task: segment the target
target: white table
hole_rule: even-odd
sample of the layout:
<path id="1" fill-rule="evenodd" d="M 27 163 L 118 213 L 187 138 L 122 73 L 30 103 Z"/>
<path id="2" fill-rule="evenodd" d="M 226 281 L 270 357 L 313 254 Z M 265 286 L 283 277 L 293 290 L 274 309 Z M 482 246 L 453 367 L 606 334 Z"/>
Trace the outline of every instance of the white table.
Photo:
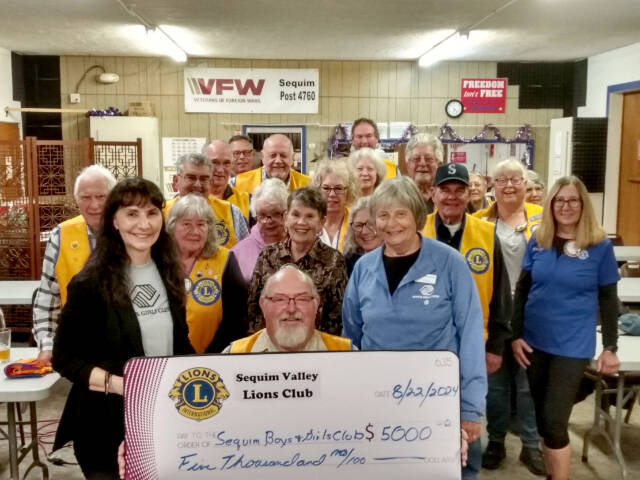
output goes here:
<path id="1" fill-rule="evenodd" d="M 59 374 L 54 372 L 38 378 L 8 379 L 4 373 L 5 363 L 0 365 L 0 402 L 7 402 L 7 417 L 10 465 L 10 478 L 16 480 L 20 478 L 18 464 L 31 452 L 33 460 L 25 472 L 24 478 L 32 468 L 37 467 L 42 470 L 44 480 L 48 479 L 48 469 L 46 465 L 40 462 L 37 433 L 36 402 L 48 397 L 53 386 L 60 378 Z M 18 402 L 29 402 L 30 416 L 29 422 L 31 430 L 31 442 L 22 448 L 19 457 L 17 444 L 15 410 Z M 37 357 L 37 348 L 11 348 L 10 355 L 10 361 Z"/>
<path id="2" fill-rule="evenodd" d="M 596 360 L 602 350 L 602 340 L 599 332 L 596 341 L 596 355 L 587 369 L 586 376 L 596 380 L 594 419 L 593 426 L 584 434 L 582 462 L 587 462 L 589 442 L 594 436 L 603 436 L 611 448 L 621 469 L 621 478 L 626 480 L 628 472 L 620 445 L 620 439 L 623 421 L 622 414 L 622 406 L 630 399 L 635 397 L 640 391 L 640 384 L 636 383 L 625 387 L 625 381 L 631 378 L 640 379 L 640 336 L 620 335 L 618 339 L 618 350 L 617 354 L 620 361 L 620 366 L 618 374 L 611 376 L 604 376 L 596 372 Z M 615 416 L 611 415 L 608 410 L 602 409 L 602 395 L 616 393 Z M 615 388 L 611 387 L 615 381 Z"/>
<path id="3" fill-rule="evenodd" d="M 634 260 L 639 262 L 640 258 L 640 246 L 614 246 L 614 253 L 617 261 L 621 262 Z"/>
<path id="4" fill-rule="evenodd" d="M 18 280 L 14 281 L 0 281 L 0 305 L 31 305 L 33 293 L 40 285 L 40 281 L 36 280 Z"/>
<path id="5" fill-rule="evenodd" d="M 624 303 L 640 303 L 640 277 L 624 277 L 619 280 L 617 287 L 619 299 Z"/>

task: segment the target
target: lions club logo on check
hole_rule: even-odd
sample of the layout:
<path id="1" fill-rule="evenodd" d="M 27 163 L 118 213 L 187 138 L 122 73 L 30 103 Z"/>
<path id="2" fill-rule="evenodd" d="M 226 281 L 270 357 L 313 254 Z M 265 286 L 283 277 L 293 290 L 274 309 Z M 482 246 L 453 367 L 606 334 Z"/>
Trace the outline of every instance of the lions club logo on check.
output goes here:
<path id="1" fill-rule="evenodd" d="M 221 290 L 220 286 L 216 280 L 209 278 L 202 278 L 195 283 L 191 289 L 191 293 L 195 301 L 202 305 L 213 305 L 220 297 Z"/>
<path id="2" fill-rule="evenodd" d="M 176 402 L 175 407 L 182 416 L 189 418 L 193 420 L 200 421 L 213 417 L 219 412 L 222 406 L 222 401 L 228 398 L 229 394 L 219 374 L 213 370 L 206 368 L 198 368 L 196 367 L 182 372 L 176 380 L 169 393 L 169 397 Z"/>
<path id="3" fill-rule="evenodd" d="M 490 260 L 487 251 L 481 248 L 471 248 L 467 253 L 465 257 L 469 266 L 473 273 L 477 274 L 481 274 L 487 271 L 490 264 Z"/>

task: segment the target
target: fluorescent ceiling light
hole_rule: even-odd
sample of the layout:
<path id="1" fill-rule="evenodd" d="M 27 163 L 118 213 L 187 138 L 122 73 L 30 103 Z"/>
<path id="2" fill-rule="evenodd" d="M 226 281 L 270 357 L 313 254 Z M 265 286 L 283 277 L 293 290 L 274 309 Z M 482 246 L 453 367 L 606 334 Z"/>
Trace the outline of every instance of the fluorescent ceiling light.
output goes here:
<path id="1" fill-rule="evenodd" d="M 452 57 L 453 52 L 458 53 L 460 49 L 465 48 L 469 35 L 468 31 L 463 34 L 456 31 L 437 44 L 435 45 L 419 58 L 418 62 L 420 67 L 428 67 L 444 59 Z"/>
<path id="2" fill-rule="evenodd" d="M 185 51 L 159 27 L 156 27 L 152 29 L 147 29 L 147 37 L 155 50 L 164 55 L 168 56 L 177 62 L 184 63 L 187 59 L 187 55 Z"/>

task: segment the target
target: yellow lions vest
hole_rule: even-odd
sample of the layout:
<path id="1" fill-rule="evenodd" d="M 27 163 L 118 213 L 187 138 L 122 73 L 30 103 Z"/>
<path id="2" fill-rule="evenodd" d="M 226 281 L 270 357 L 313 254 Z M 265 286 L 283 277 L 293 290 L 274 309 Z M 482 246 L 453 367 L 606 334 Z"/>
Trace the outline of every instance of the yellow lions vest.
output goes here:
<path id="1" fill-rule="evenodd" d="M 186 309 L 186 318 L 188 326 L 188 337 L 196 353 L 200 354 L 204 352 L 213 339 L 222 320 L 223 312 L 221 295 L 222 291 L 222 278 L 230 251 L 223 247 L 219 247 L 215 255 L 210 258 L 200 258 L 194 263 L 188 279 L 191 285 L 187 294 Z"/>
<path id="2" fill-rule="evenodd" d="M 55 271 L 59 286 L 61 299 L 61 306 L 65 305 L 67 297 L 67 287 L 72 277 L 78 273 L 84 266 L 90 254 L 90 248 L 86 223 L 81 214 L 60 224 L 60 246 L 55 266 Z"/>
<path id="3" fill-rule="evenodd" d="M 218 240 L 218 244 L 229 249 L 236 244 L 236 240 L 230 203 L 224 200 L 219 199 L 209 194 L 207 199 L 213 211 L 216 224 L 216 232 Z M 166 219 L 169 215 L 171 209 L 179 197 L 174 198 L 166 201 L 163 213 Z"/>
<path id="4" fill-rule="evenodd" d="M 349 225 L 349 207 L 346 207 L 344 214 L 343 221 L 338 232 L 337 231 L 338 237 L 337 250 L 341 253 L 343 252 L 344 242 Z"/>
<path id="5" fill-rule="evenodd" d="M 526 240 L 528 241 L 535 230 L 538 227 L 542 220 L 542 216 L 543 208 L 537 204 L 525 203 L 525 208 L 527 219 L 527 224 L 524 231 Z M 495 223 L 495 218 L 491 218 L 491 214 L 496 211 L 492 209 L 495 202 L 492 206 L 478 211 L 472 214 L 471 216 L 494 223 Z"/>
<path id="6" fill-rule="evenodd" d="M 333 335 L 318 331 L 328 351 L 351 351 L 351 339 Z M 262 329 L 250 336 L 232 342 L 230 352 L 231 354 L 240 353 L 250 353 L 257 339 L 266 329 Z"/>
<path id="7" fill-rule="evenodd" d="M 236 177 L 236 187 L 237 189 L 251 194 L 257 186 L 261 184 L 262 180 L 262 173 L 263 167 L 262 167 L 241 173 Z M 290 169 L 289 191 L 292 192 L 298 188 L 306 186 L 310 183 L 310 177 L 304 174 L 300 173 L 293 169 Z"/>
<path id="8" fill-rule="evenodd" d="M 386 174 L 385 179 L 397 177 L 397 168 L 395 164 L 391 161 L 387 159 L 384 159 L 384 161 L 386 169 Z"/>
<path id="9" fill-rule="evenodd" d="M 493 267 L 494 249 L 494 225 L 488 222 L 474 218 L 466 213 L 465 224 L 460 244 L 460 252 L 465 259 L 469 267 L 476 285 L 483 311 L 483 328 L 485 342 L 488 337 L 489 308 L 493 293 L 493 281 L 494 271 Z M 425 237 L 436 239 L 435 218 L 436 212 L 427 216 L 425 226 L 422 232 Z"/>
<path id="10" fill-rule="evenodd" d="M 241 191 L 234 187 L 231 187 L 233 194 L 227 198 L 225 200 L 237 206 L 241 210 L 243 215 L 248 223 L 249 219 L 249 208 L 250 200 L 248 192 Z"/>

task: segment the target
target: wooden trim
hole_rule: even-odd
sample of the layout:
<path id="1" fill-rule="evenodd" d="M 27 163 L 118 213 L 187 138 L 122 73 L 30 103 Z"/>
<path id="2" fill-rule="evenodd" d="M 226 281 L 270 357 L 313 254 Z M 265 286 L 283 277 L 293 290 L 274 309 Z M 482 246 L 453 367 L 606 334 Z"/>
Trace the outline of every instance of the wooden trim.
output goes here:
<path id="1" fill-rule="evenodd" d="M 49 108 L 20 107 L 5 107 L 4 111 L 8 114 L 10 112 L 22 112 L 45 113 L 73 113 L 77 114 L 79 113 L 84 114 L 90 109 L 71 109 Z"/>

